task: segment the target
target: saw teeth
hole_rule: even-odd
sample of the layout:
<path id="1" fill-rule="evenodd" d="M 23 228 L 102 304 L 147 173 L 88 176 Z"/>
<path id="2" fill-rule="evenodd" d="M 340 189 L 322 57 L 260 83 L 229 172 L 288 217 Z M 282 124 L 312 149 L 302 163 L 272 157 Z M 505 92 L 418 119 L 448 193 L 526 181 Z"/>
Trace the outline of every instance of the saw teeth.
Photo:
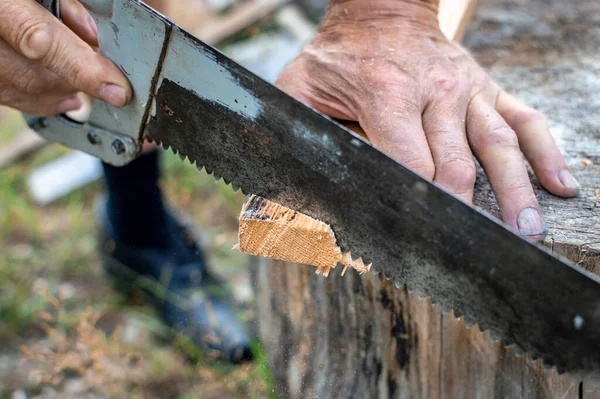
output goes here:
<path id="1" fill-rule="evenodd" d="M 475 332 L 482 335 L 485 341 L 490 347 L 500 345 L 504 348 L 506 354 L 512 356 L 523 359 L 530 364 L 540 364 L 539 368 L 543 368 L 545 372 L 552 373 L 557 376 L 563 377 L 570 380 L 570 374 L 565 372 L 560 373 L 557 367 L 547 363 L 545 359 L 534 352 L 525 352 L 520 346 L 513 342 L 496 336 L 492 334 L 491 330 L 487 329 L 482 329 L 479 323 L 470 323 L 466 322 L 466 317 L 461 315 L 457 317 L 454 308 L 444 312 L 440 303 L 434 302 L 430 296 L 423 296 L 417 288 L 408 293 L 412 300 L 428 303 L 434 313 L 440 315 L 450 323 L 459 323 L 463 328 L 471 330 L 475 329 Z"/>
<path id="2" fill-rule="evenodd" d="M 451 308 L 445 308 L 436 297 L 426 294 L 422 295 L 420 290 L 409 284 L 402 283 L 397 279 L 377 269 L 377 265 L 373 265 L 370 269 L 374 276 L 382 273 L 387 281 L 394 279 L 394 286 L 398 289 L 406 289 L 409 295 L 416 297 L 420 300 L 424 300 L 428 302 L 433 309 L 439 309 L 441 315 L 447 316 L 464 324 L 465 328 L 472 329 L 476 328 L 480 333 L 486 335 L 486 341 L 490 345 L 501 345 L 505 348 L 507 353 L 512 353 L 520 357 L 525 356 L 533 362 L 542 362 L 546 370 L 550 370 L 558 375 L 566 375 L 559 373 L 557 366 L 551 366 L 546 363 L 544 358 L 535 353 L 528 352 L 524 353 L 520 347 L 509 338 L 500 337 L 498 334 L 493 333 L 487 326 L 483 326 L 469 318 L 462 315 L 456 317 L 456 311 Z M 218 173 L 213 173 L 214 169 L 184 155 L 169 145 L 157 140 L 149 140 L 168 150 L 170 150 L 184 161 L 187 159 L 191 164 L 195 165 L 199 172 L 205 170 L 207 174 L 213 174 L 216 181 L 222 178 Z M 235 192 L 241 190 L 244 195 L 250 195 L 244 189 L 234 182 L 231 182 L 223 178 L 226 184 L 230 185 Z M 364 264 L 373 263 L 366 259 L 362 258 Z M 342 252 L 348 252 L 349 248 L 342 248 Z"/>
<path id="3" fill-rule="evenodd" d="M 204 171 L 208 174 L 213 175 L 216 182 L 223 178 L 227 185 L 231 184 L 231 187 L 234 192 L 241 190 L 244 195 L 251 194 L 243 190 L 245 189 L 234 182 L 230 182 L 229 180 L 222 177 L 213 167 L 203 164 L 197 160 L 194 160 L 180 153 L 174 148 L 166 144 L 156 140 L 153 141 L 167 150 L 170 150 L 179 155 L 182 160 L 187 159 L 190 163 L 194 164 L 199 171 Z M 394 284 L 396 288 L 401 288 L 405 287 L 410 295 L 415 291 L 420 292 L 406 283 L 402 284 L 393 276 L 389 276 L 383 273 L 384 276 L 387 281 L 394 279 Z M 362 257 L 357 257 L 366 265 L 370 265 L 370 270 L 375 276 L 383 272 L 377 269 L 377 266 L 372 264 L 369 260 Z M 426 296 L 433 304 L 439 304 L 437 298 Z M 341 248 L 342 252 L 346 253 L 351 251 Z M 352 260 L 354 261 L 354 257 L 350 255 Z"/>
<path id="4" fill-rule="evenodd" d="M 159 140 L 148 139 L 148 141 L 156 144 L 162 147 L 163 149 L 172 151 L 174 154 L 178 155 L 181 160 L 190 162 L 190 164 L 194 165 L 199 172 L 205 172 L 210 175 L 214 175 L 213 176 L 217 184 L 222 178 L 226 185 L 230 185 L 234 192 L 241 190 L 243 194 L 247 195 L 248 193 L 242 188 L 239 185 L 224 177 L 217 172 L 211 167 L 204 165 L 182 153 L 176 149 L 165 143 Z"/>
<path id="5" fill-rule="evenodd" d="M 513 352 L 517 356 L 523 356 L 523 352 L 521 348 L 509 339 L 504 338 L 494 333 L 486 327 L 464 316 L 456 317 L 456 310 L 449 308 L 445 309 L 438 299 L 426 294 L 422 296 L 421 291 L 408 284 L 402 283 L 397 279 L 384 273 L 383 274 L 388 281 L 394 278 L 394 286 L 398 289 L 406 289 L 409 295 L 416 297 L 420 300 L 424 300 L 428 302 L 433 309 L 439 309 L 441 315 L 449 315 L 456 320 L 460 320 L 466 328 L 471 329 L 475 328 L 482 334 L 486 335 L 486 341 L 490 345 L 501 345 L 506 349 L 507 353 Z M 167 150 L 171 150 L 175 154 L 179 155 L 182 161 L 188 160 L 191 164 L 195 165 L 199 172 L 205 170 L 207 174 L 213 174 L 216 181 L 222 178 L 218 173 L 213 173 L 214 169 L 184 155 L 167 144 L 157 140 L 150 140 Z M 525 356 L 535 362 L 541 361 L 545 368 L 551 370 L 558 375 L 562 375 L 558 371 L 557 367 L 548 365 L 542 357 L 534 353 L 526 353 Z M 237 184 L 224 179 L 227 184 L 231 184 L 232 189 L 236 192 L 240 189 L 244 195 L 250 194 Z M 382 271 L 377 269 L 377 265 L 373 265 L 370 269 L 374 276 L 382 273 Z M 361 258 L 365 264 L 372 263 L 367 259 Z M 349 252 L 348 249 L 342 248 L 342 252 Z"/>

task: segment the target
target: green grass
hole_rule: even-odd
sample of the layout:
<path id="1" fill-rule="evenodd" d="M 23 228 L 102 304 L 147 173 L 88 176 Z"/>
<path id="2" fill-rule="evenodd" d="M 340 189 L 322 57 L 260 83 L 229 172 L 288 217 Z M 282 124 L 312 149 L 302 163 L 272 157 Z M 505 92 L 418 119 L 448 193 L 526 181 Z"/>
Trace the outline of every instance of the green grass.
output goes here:
<path id="1" fill-rule="evenodd" d="M 267 397 L 270 399 L 277 399 L 277 397 L 273 389 L 272 390 L 273 384 L 270 368 L 265 354 L 261 344 L 259 341 L 255 341 L 252 347 L 252 351 L 253 355 L 256 360 L 258 370 L 262 379 L 265 381 L 267 388 Z"/>
<path id="2" fill-rule="evenodd" d="M 40 294 L 45 288 L 56 295 L 69 286 L 73 292 L 61 304 L 60 316 L 53 327 L 71 337 L 83 314 L 89 310 L 119 323 L 135 320 L 148 338 L 124 347 L 142 351 L 151 365 L 140 381 L 131 382 L 132 398 L 136 391 L 141 397 L 156 397 L 171 381 L 175 381 L 169 393 L 181 398 L 241 397 L 246 398 L 273 397 L 266 360 L 258 343 L 254 348 L 258 360 L 244 367 L 232 367 L 209 359 L 196 349 L 174 338 L 155 317 L 152 309 L 124 298 L 115 293 L 103 276 L 97 255 L 95 237 L 94 201 L 102 190 L 101 182 L 94 183 L 46 206 L 37 206 L 27 194 L 26 178 L 35 168 L 64 154 L 68 151 L 57 145 L 51 145 L 0 171 L 0 292 L 0 353 L 7 351 L 18 356 L 19 344 L 34 347 L 46 338 L 41 329 L 44 312 L 57 312 Z M 221 181 L 216 183 L 213 178 L 169 152 L 163 155 L 164 177 L 161 183 L 168 201 L 177 209 L 184 211 L 201 227 L 211 263 L 230 278 L 246 269 L 246 256 L 230 249 L 237 241 L 237 217 L 244 198 L 240 191 L 235 193 Z M 43 386 L 9 373 L 0 377 L 0 397 L 9 397 L 16 388 L 29 392 L 39 392 Z M 1 115 L 0 146 L 23 126 L 17 114 Z M 27 366 L 36 369 L 37 365 L 29 362 Z"/>

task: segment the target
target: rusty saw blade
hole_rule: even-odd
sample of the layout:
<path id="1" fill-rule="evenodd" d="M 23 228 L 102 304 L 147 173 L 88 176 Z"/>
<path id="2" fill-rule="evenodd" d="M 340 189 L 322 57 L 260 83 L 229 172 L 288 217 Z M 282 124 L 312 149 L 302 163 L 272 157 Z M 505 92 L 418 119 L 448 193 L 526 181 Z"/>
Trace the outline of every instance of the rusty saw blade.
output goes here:
<path id="1" fill-rule="evenodd" d="M 484 214 L 406 168 L 339 124 L 304 105 L 235 63 L 216 50 L 174 26 L 169 32 L 154 89 L 153 110 L 144 129 L 144 136 L 174 151 L 217 177 L 242 188 L 243 192 L 256 194 L 328 223 L 333 229 L 342 249 L 373 263 L 373 268 L 422 293 L 486 329 L 530 353 L 564 369 L 582 369 L 600 367 L 600 286 L 598 277 L 515 234 L 498 220 Z"/>

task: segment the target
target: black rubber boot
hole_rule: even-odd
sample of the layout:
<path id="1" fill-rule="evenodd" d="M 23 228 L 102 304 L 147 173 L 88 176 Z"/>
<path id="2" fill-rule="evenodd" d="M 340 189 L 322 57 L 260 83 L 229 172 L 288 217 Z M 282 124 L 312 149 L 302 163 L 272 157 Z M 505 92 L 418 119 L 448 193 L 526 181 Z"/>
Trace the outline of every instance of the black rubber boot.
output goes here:
<path id="1" fill-rule="evenodd" d="M 229 301 L 230 295 L 224 284 L 211 274 L 206 265 L 203 253 L 190 227 L 186 226 L 175 216 L 165 211 L 165 226 L 169 240 L 158 248 L 147 246 L 141 247 L 116 239 L 114 231 L 106 212 L 106 200 L 101 200 L 98 205 L 99 227 L 99 247 L 104 269 L 113 280 L 116 287 L 127 293 L 141 291 L 150 299 L 167 325 L 190 339 L 210 357 L 237 363 L 251 358 L 250 343 L 246 329 L 237 318 Z"/>

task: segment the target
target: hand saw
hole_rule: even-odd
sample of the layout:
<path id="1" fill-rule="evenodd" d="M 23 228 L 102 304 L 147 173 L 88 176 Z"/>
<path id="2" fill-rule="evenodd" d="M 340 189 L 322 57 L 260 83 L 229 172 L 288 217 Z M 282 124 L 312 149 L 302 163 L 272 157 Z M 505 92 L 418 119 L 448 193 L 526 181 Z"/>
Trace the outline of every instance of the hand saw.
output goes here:
<path id="1" fill-rule="evenodd" d="M 137 156 L 145 139 L 161 144 L 234 187 L 276 202 L 330 224 L 342 249 L 373 263 L 373 269 L 426 296 L 461 315 L 529 353 L 563 369 L 592 369 L 600 366 L 600 279 L 582 268 L 556 256 L 543 247 L 527 241 L 496 219 L 486 215 L 404 167 L 340 124 L 297 101 L 185 31 L 138 0 L 80 0 L 98 23 L 101 52 L 127 75 L 135 92 L 132 103 L 121 110 L 96 100 L 87 123 L 78 123 L 64 116 L 28 118 L 29 125 L 45 138 L 91 154 L 113 165 L 125 165 Z M 57 16 L 57 0 L 39 0 Z"/>

